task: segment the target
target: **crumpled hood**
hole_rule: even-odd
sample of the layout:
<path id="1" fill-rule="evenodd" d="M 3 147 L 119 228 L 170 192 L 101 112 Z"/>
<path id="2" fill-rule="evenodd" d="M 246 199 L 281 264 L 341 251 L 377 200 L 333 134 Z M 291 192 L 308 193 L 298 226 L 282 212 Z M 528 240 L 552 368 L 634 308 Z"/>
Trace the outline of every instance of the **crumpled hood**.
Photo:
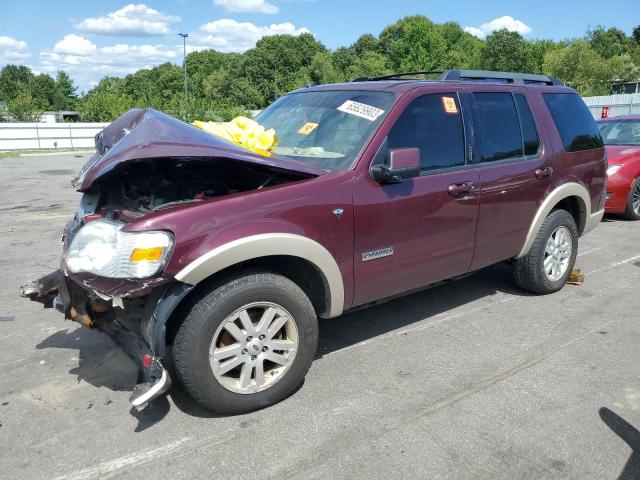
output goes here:
<path id="1" fill-rule="evenodd" d="M 299 172 L 314 175 L 320 175 L 327 172 L 291 159 L 273 154 L 269 156 L 263 156 L 208 133 L 175 118 L 158 111 L 148 108 L 130 110 L 101 131 L 95 138 L 96 152 L 83 166 L 76 184 L 81 192 L 88 190 L 96 180 L 121 163 L 132 160 L 166 157 L 208 157 L 225 158 L 268 166 L 283 170 Z"/>
<path id="2" fill-rule="evenodd" d="M 640 157 L 640 147 L 636 146 L 626 145 L 607 145 L 606 147 L 608 162 L 610 164 L 622 164 L 629 160 L 633 158 Z"/>

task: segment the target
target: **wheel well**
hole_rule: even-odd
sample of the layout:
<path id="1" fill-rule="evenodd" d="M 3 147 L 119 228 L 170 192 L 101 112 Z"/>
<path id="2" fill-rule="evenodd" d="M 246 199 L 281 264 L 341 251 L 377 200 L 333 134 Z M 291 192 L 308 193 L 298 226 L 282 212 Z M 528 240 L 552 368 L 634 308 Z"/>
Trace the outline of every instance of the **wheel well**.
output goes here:
<path id="1" fill-rule="evenodd" d="M 166 344 L 172 344 L 178 330 L 189 309 L 201 298 L 212 290 L 229 281 L 230 277 L 235 277 L 243 273 L 254 273 L 258 271 L 265 271 L 282 275 L 297 284 L 309 298 L 317 314 L 327 310 L 329 301 L 329 290 L 324 277 L 321 273 L 311 262 L 299 257 L 283 255 L 276 255 L 253 259 L 233 265 L 215 273 L 201 282 L 184 298 L 171 315 L 166 324 Z"/>
<path id="2" fill-rule="evenodd" d="M 554 206 L 553 210 L 563 209 L 570 213 L 574 219 L 580 233 L 582 233 L 586 225 L 587 214 L 586 207 L 582 199 L 576 196 L 570 196 L 563 199 Z"/>

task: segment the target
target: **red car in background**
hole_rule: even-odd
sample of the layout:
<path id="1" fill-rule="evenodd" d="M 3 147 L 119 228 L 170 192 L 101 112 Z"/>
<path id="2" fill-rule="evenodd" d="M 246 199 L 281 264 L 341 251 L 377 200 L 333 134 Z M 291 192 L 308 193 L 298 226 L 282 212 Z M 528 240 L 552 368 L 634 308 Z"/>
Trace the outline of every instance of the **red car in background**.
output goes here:
<path id="1" fill-rule="evenodd" d="M 633 220 L 640 220 L 640 115 L 633 116 L 623 116 L 600 120 L 598 124 L 608 155 L 608 176 L 606 212 L 611 213 L 621 214 L 626 218 Z"/>

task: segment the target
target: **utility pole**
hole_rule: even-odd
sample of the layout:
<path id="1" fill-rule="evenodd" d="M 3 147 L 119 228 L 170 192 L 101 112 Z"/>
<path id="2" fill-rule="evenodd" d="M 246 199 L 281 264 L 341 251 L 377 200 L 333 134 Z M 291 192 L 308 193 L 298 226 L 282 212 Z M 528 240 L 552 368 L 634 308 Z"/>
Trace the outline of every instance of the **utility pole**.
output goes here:
<path id="1" fill-rule="evenodd" d="M 186 39 L 189 35 L 185 33 L 179 33 L 177 34 L 183 38 L 183 61 L 184 83 L 184 106 L 183 119 L 186 120 L 187 118 L 187 104 L 188 106 L 187 99 L 187 75 L 186 52 Z"/>
<path id="2" fill-rule="evenodd" d="M 277 74 L 277 66 L 275 66 L 274 69 L 274 82 L 275 96 L 274 101 L 278 99 L 278 93 Z"/>

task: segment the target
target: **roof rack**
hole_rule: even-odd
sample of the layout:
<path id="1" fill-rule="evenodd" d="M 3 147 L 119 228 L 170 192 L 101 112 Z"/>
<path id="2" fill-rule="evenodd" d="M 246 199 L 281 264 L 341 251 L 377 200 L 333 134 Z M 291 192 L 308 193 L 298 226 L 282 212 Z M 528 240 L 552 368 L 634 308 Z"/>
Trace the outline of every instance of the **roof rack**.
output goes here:
<path id="1" fill-rule="evenodd" d="M 556 78 L 551 76 L 509 72 L 484 71 L 478 70 L 466 70 L 455 69 L 444 71 L 439 80 L 463 81 L 467 80 L 476 81 L 501 81 L 506 83 L 521 84 L 531 84 L 558 85 L 564 85 Z"/>
<path id="2" fill-rule="evenodd" d="M 424 71 L 404 72 L 375 77 L 358 77 L 351 82 L 374 81 L 400 79 L 404 77 L 419 75 L 441 75 L 435 80 L 442 81 L 479 81 L 509 83 L 522 85 L 531 84 L 541 84 L 550 86 L 555 85 L 564 85 L 556 78 L 551 76 L 532 74 L 490 71 L 472 70 L 451 69 L 444 71 Z"/>
<path id="3" fill-rule="evenodd" d="M 382 76 L 374 77 L 360 77 L 353 80 L 351 82 L 372 81 L 376 81 L 393 79 L 397 79 L 403 77 L 417 75 L 441 75 L 445 73 L 441 70 L 439 71 L 417 71 L 396 73 Z"/>

